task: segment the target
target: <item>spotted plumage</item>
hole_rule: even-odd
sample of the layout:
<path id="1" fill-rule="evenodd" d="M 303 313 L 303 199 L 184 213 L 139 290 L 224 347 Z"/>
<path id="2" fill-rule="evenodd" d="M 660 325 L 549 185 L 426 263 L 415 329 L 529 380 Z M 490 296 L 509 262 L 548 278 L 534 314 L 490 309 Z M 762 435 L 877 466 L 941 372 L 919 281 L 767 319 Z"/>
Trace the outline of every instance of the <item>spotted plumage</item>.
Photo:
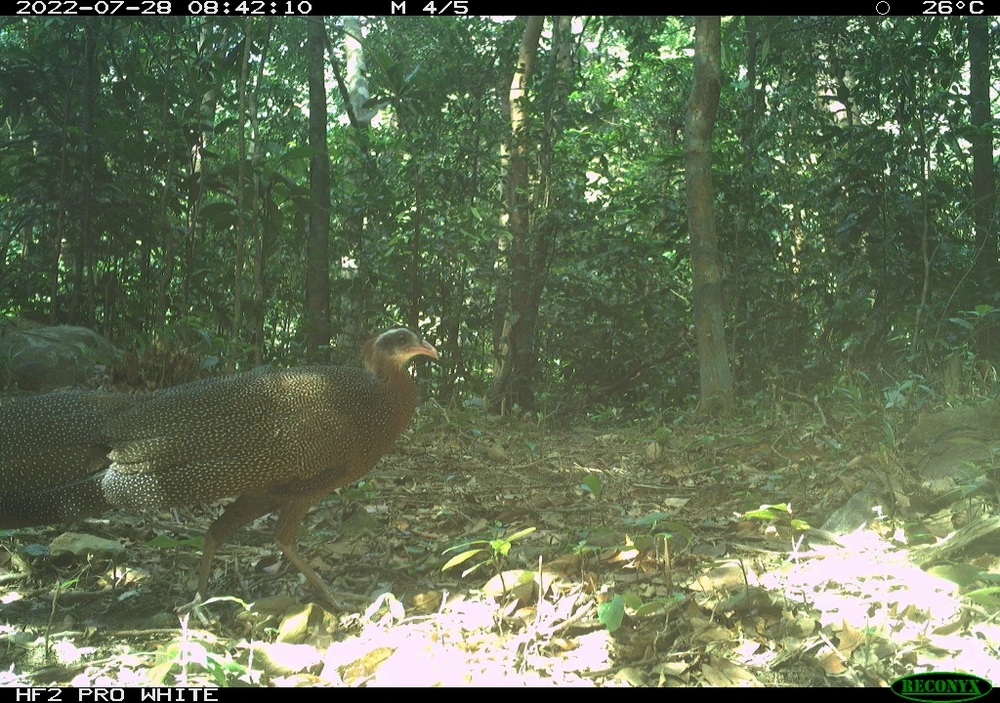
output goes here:
<path id="1" fill-rule="evenodd" d="M 267 369 L 207 379 L 142 396 L 82 393 L 56 393 L 0 403 L 0 529 L 46 524 L 99 515 L 112 507 L 128 509 L 183 506 L 238 495 L 208 531 L 200 570 L 199 592 L 204 597 L 214 550 L 235 530 L 260 515 L 279 510 L 275 539 L 286 555 L 325 596 L 324 584 L 293 548 L 298 525 L 309 508 L 324 495 L 365 475 L 388 450 L 412 418 L 417 395 L 404 365 L 417 354 L 438 358 L 435 349 L 408 329 L 392 329 L 369 341 L 364 350 L 365 369 L 345 367 L 308 367 L 281 370 Z"/>

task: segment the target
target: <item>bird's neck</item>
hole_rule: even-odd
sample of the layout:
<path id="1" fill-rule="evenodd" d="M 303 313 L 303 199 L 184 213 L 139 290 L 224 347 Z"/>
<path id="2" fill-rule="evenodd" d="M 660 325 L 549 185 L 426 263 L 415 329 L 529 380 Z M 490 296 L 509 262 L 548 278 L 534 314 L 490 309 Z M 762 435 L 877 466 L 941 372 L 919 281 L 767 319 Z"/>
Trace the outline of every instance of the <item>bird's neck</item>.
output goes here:
<path id="1" fill-rule="evenodd" d="M 373 369 L 382 383 L 387 401 L 392 405 L 391 419 L 393 433 L 402 432 L 411 420 L 416 404 L 416 390 L 409 372 L 405 369 L 394 365 L 380 370 Z"/>

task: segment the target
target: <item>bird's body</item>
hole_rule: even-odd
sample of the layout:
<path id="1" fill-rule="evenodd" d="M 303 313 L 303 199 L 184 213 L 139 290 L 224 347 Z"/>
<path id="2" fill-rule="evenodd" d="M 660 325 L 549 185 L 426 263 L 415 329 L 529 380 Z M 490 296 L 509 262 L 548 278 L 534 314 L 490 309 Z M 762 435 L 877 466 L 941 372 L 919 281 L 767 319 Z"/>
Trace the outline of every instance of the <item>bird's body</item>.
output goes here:
<path id="1" fill-rule="evenodd" d="M 192 505 L 237 495 L 206 536 L 198 589 L 204 598 L 210 564 L 216 547 L 238 527 L 273 510 L 280 510 L 274 539 L 290 559 L 324 595 L 323 583 L 295 551 L 294 542 L 299 522 L 312 505 L 332 490 L 356 480 L 371 470 L 410 422 L 417 396 L 404 364 L 419 353 L 437 358 L 436 350 L 407 329 L 393 329 L 370 341 L 365 349 L 365 369 L 345 367 L 308 367 L 281 370 L 267 369 L 207 379 L 142 396 L 59 392 L 0 404 L 0 528 L 46 524 L 102 514 L 111 507 L 130 509 Z"/>

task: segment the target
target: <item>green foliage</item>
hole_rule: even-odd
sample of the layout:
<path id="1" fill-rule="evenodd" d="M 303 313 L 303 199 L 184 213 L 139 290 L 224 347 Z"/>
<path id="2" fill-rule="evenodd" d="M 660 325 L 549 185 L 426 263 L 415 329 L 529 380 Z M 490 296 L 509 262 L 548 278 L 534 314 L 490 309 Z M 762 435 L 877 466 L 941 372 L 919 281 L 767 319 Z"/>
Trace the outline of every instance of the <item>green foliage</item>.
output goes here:
<path id="1" fill-rule="evenodd" d="M 610 601 L 604 602 L 598 604 L 598 620 L 612 633 L 620 627 L 625 614 L 625 603 L 623 597 L 616 594 Z"/>
<path id="2" fill-rule="evenodd" d="M 992 588 L 975 589 L 965 594 L 964 598 L 976 605 L 993 609 L 1000 607 L 1000 587 L 990 587 Z"/>
<path id="3" fill-rule="evenodd" d="M 185 637 L 168 644 L 157 656 L 157 663 L 148 670 L 148 684 L 152 686 L 161 686 L 167 684 L 173 684 L 184 686 L 193 684 L 191 678 L 194 673 L 205 671 L 216 685 L 224 686 L 239 678 L 244 678 L 248 676 L 247 668 L 236 662 L 227 654 L 215 653 L 204 643 L 189 637 Z M 168 680 L 172 673 L 176 680 Z"/>
<path id="4" fill-rule="evenodd" d="M 589 474 L 581 480 L 580 487 L 593 495 L 597 498 L 599 498 L 603 490 L 603 486 L 598 475 L 593 474 Z"/>
<path id="5" fill-rule="evenodd" d="M 792 518 L 791 511 L 787 504 L 775 504 L 773 505 L 763 505 L 759 508 L 755 510 L 749 510 L 744 515 L 747 519 L 765 522 L 776 522 L 789 525 L 794 529 L 800 530 L 809 529 L 809 525 L 805 522 L 801 520 Z"/>
<path id="6" fill-rule="evenodd" d="M 166 17 L 139 24 L 111 17 L 84 24 L 59 18 L 28 18 L 0 25 L 0 115 L 8 136 L 0 158 L 0 315 L 96 326 L 125 348 L 156 338 L 201 337 L 202 357 L 227 368 L 262 358 L 295 364 L 310 357 L 303 330 L 306 244 L 311 211 L 307 94 L 303 23 Z M 996 377 L 983 365 L 1000 359 L 999 294 L 968 275 L 982 248 L 972 221 L 966 24 L 958 18 L 801 17 L 731 17 L 723 28 L 724 83 L 713 145 L 714 206 L 724 266 L 727 332 L 738 389 L 746 399 L 764 398 L 775 386 L 809 394 L 837 385 L 847 390 L 838 402 L 883 431 L 869 390 L 842 380 L 863 371 L 881 394 L 880 410 L 911 410 L 937 396 L 992 394 Z M 532 231 L 552 233 L 552 251 L 531 265 L 539 278 L 536 393 L 543 416 L 590 412 L 595 422 L 649 417 L 667 408 L 690 407 L 699 380 L 693 342 L 686 342 L 691 306 L 683 132 L 692 73 L 690 19 L 671 17 L 583 17 L 574 22 L 572 68 L 562 72 L 551 59 L 552 34 L 545 33 L 527 103 L 532 174 L 526 194 Z M 520 19 L 370 17 L 361 35 L 373 121 L 365 131 L 351 126 L 339 92 L 329 95 L 328 148 L 333 169 L 330 248 L 335 362 L 357 363 L 356 336 L 387 325 L 415 321 L 445 350 L 429 381 L 440 399 L 485 397 L 495 378 L 510 276 L 512 240 L 503 188 L 509 165 L 509 85 L 525 20 Z M 244 48 L 249 41 L 251 117 L 240 113 Z M 344 53 L 341 19 L 326 21 L 333 51 Z M 944 361 L 962 376 L 949 386 L 936 377 Z M 233 265 L 240 237 L 248 246 L 246 267 Z M 244 316 L 233 323 L 238 289 Z"/>
<path id="7" fill-rule="evenodd" d="M 635 592 L 627 592 L 622 594 L 615 594 L 609 601 L 598 603 L 598 620 L 612 633 L 619 629 L 627 612 L 631 611 L 635 618 L 640 618 L 650 615 L 683 599 L 683 594 L 674 594 L 668 597 L 661 597 L 645 600 Z"/>
<path id="8" fill-rule="evenodd" d="M 502 570 L 502 565 L 505 561 L 515 541 L 535 531 L 536 527 L 529 527 L 508 536 L 487 540 L 475 540 L 451 547 L 444 552 L 446 553 L 461 550 L 457 555 L 449 559 L 441 569 L 443 571 L 480 556 L 485 557 L 461 573 L 463 578 L 485 564 L 491 564 L 498 575 Z"/>

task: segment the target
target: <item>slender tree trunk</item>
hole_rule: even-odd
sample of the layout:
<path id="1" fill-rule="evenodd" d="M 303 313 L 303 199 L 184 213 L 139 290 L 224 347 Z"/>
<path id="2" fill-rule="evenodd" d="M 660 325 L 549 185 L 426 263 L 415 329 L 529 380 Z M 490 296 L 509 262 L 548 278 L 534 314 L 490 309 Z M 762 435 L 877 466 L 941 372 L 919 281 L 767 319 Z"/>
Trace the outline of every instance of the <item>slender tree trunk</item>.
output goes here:
<path id="1" fill-rule="evenodd" d="M 68 191 L 69 169 L 69 150 L 70 146 L 69 129 L 72 105 L 72 91 L 66 91 L 63 107 L 62 117 L 63 121 L 61 132 L 62 143 L 60 151 L 60 165 L 58 181 L 59 185 L 58 191 L 60 195 L 54 229 L 52 235 L 49 266 L 50 274 L 49 287 L 50 301 L 50 324 L 57 324 L 60 320 L 60 263 L 65 255 L 64 248 L 64 239 L 66 235 L 66 195 Z"/>
<path id="2" fill-rule="evenodd" d="M 410 259 L 409 266 L 410 288 L 409 299 L 407 303 L 407 325 L 412 329 L 419 329 L 419 312 L 421 308 L 422 288 L 422 258 L 423 190 L 423 184 L 418 159 L 414 158 L 411 172 L 414 191 L 414 210 L 412 220 L 412 232 L 410 240 Z"/>
<path id="3" fill-rule="evenodd" d="M 157 218 L 162 248 L 163 268 L 157 281 L 156 310 L 156 323 L 154 333 L 161 334 L 165 328 L 169 302 L 168 294 L 174 274 L 177 238 L 172 228 L 168 211 L 168 204 L 173 188 L 173 180 L 174 168 L 169 163 L 165 168 L 165 177 L 159 200 Z M 172 107 L 170 96 L 165 92 L 160 106 L 160 130 L 164 136 L 170 133 L 169 124 Z M 174 55 L 174 23 L 169 23 L 169 49 L 165 61 L 165 70 L 169 75 Z M 144 237 L 144 265 L 148 265 L 148 250 L 145 244 L 149 237 Z M 194 205 L 189 198 L 188 209 L 189 223 L 191 218 L 190 213 Z M 193 147 L 196 155 L 199 148 L 197 144 Z"/>
<path id="4" fill-rule="evenodd" d="M 501 369 L 494 387 L 494 401 L 503 411 L 515 403 L 524 408 L 534 408 L 533 378 L 534 332 L 535 316 L 531 313 L 532 283 L 530 229 L 528 161 L 529 147 L 529 122 L 527 92 L 534 71 L 537 49 L 544 22 L 543 16 L 530 16 L 526 23 L 509 92 L 510 152 L 505 197 L 511 239 L 508 260 L 510 282 L 508 312 L 503 324 L 500 347 Z"/>
<path id="5" fill-rule="evenodd" d="M 213 130 L 221 92 L 214 80 L 212 67 L 217 54 L 228 46 L 228 34 L 235 25 L 226 25 L 226 32 L 220 37 L 217 25 L 207 20 L 202 26 L 199 38 L 198 55 L 203 83 L 208 86 L 201 97 L 200 110 L 200 124 L 204 128 L 197 133 L 197 140 L 192 146 L 192 186 L 189 197 L 188 220 L 184 233 L 182 303 L 186 309 L 192 300 L 191 292 L 192 282 L 196 275 L 198 259 L 195 255 L 198 243 L 206 239 L 206 225 L 200 214 L 203 203 L 201 196 L 206 192 L 204 180 L 204 161 L 212 142 Z"/>
<path id="6" fill-rule="evenodd" d="M 70 324 L 92 324 L 94 293 L 92 286 L 87 285 L 88 264 L 92 255 L 93 241 L 91 204 L 93 200 L 94 154 L 99 145 L 92 132 L 96 94 L 99 89 L 98 80 L 95 23 L 99 25 L 100 19 L 96 18 L 83 26 L 84 46 L 83 69 L 84 75 L 82 120 L 80 125 L 81 139 L 80 169 L 81 173 L 82 199 L 79 230 L 75 241 L 73 263 L 73 282 L 67 319 Z"/>
<path id="7" fill-rule="evenodd" d="M 687 196 L 687 212 L 690 232 L 694 314 L 700 362 L 701 386 L 700 412 L 716 415 L 728 415 L 732 412 L 733 396 L 724 327 L 722 282 L 713 206 L 713 189 L 711 177 L 712 135 L 719 101 L 721 80 L 720 57 L 720 17 L 697 17 L 695 33 L 694 80 L 688 107 L 685 129 L 685 168 Z"/>
<path id="8" fill-rule="evenodd" d="M 238 163 L 236 178 L 236 211 L 237 217 L 233 277 L 233 317 L 231 322 L 230 339 L 229 366 L 233 367 L 239 355 L 239 344 L 243 323 L 244 276 L 246 268 L 246 255 L 247 225 L 245 197 L 247 177 L 247 143 L 245 125 L 248 112 L 248 99 L 247 88 L 249 80 L 253 26 L 251 18 L 246 18 L 243 25 L 244 37 L 244 49 L 241 66 L 239 89 L 238 111 L 240 128 L 237 135 Z"/>
<path id="9" fill-rule="evenodd" d="M 266 308 L 265 251 L 265 238 L 269 224 L 266 220 L 270 198 L 265 199 L 261 193 L 260 162 L 262 149 L 261 142 L 260 121 L 258 112 L 260 91 L 264 80 L 264 71 L 273 23 L 273 19 L 268 19 L 264 24 L 264 32 L 254 87 L 250 95 L 251 153 L 251 161 L 253 185 L 253 211 L 256 215 L 252 221 L 251 235 L 253 247 L 253 258 L 252 323 L 251 327 L 254 364 L 258 366 L 264 363 L 264 324 Z"/>
<path id="10" fill-rule="evenodd" d="M 330 312 L 330 257 L 329 248 L 330 226 L 330 166 L 327 142 L 327 105 L 324 70 L 324 55 L 327 39 L 322 17 L 307 18 L 307 72 L 309 92 L 309 141 L 318 154 L 310 160 L 310 188 L 313 200 L 309 220 L 309 231 L 307 249 L 306 294 L 306 315 L 307 345 L 314 355 L 329 347 L 331 335 Z"/>
<path id="11" fill-rule="evenodd" d="M 975 225 L 978 256 L 976 260 L 976 278 L 983 300 L 996 292 L 997 284 L 998 245 L 995 224 L 995 209 L 996 197 L 994 175 L 992 120 L 990 101 L 990 66 L 992 53 L 989 38 L 989 17 L 969 17 L 968 22 L 968 44 L 970 63 L 970 89 L 969 98 L 972 128 L 971 136 L 973 164 L 973 189 L 974 199 L 972 212 Z"/>
<path id="12" fill-rule="evenodd" d="M 371 121 L 377 112 L 365 106 L 370 98 L 360 20 L 360 16 L 346 16 L 342 18 L 343 34 L 342 46 L 345 58 L 345 71 L 340 71 L 332 51 L 330 57 L 353 131 L 352 136 L 356 150 L 347 153 L 347 161 L 340 170 L 344 178 L 355 182 L 344 190 L 355 193 L 368 193 L 375 183 L 376 177 L 375 165 L 370 156 L 369 132 Z M 342 265 L 340 271 L 342 285 L 340 297 L 341 322 L 337 331 L 337 347 L 344 350 L 355 350 L 361 347 L 366 326 L 365 293 L 365 282 L 369 273 L 368 258 L 370 236 L 367 223 L 371 212 L 365 203 L 349 203 L 342 215 L 345 226 L 350 257 L 354 261 Z"/>

